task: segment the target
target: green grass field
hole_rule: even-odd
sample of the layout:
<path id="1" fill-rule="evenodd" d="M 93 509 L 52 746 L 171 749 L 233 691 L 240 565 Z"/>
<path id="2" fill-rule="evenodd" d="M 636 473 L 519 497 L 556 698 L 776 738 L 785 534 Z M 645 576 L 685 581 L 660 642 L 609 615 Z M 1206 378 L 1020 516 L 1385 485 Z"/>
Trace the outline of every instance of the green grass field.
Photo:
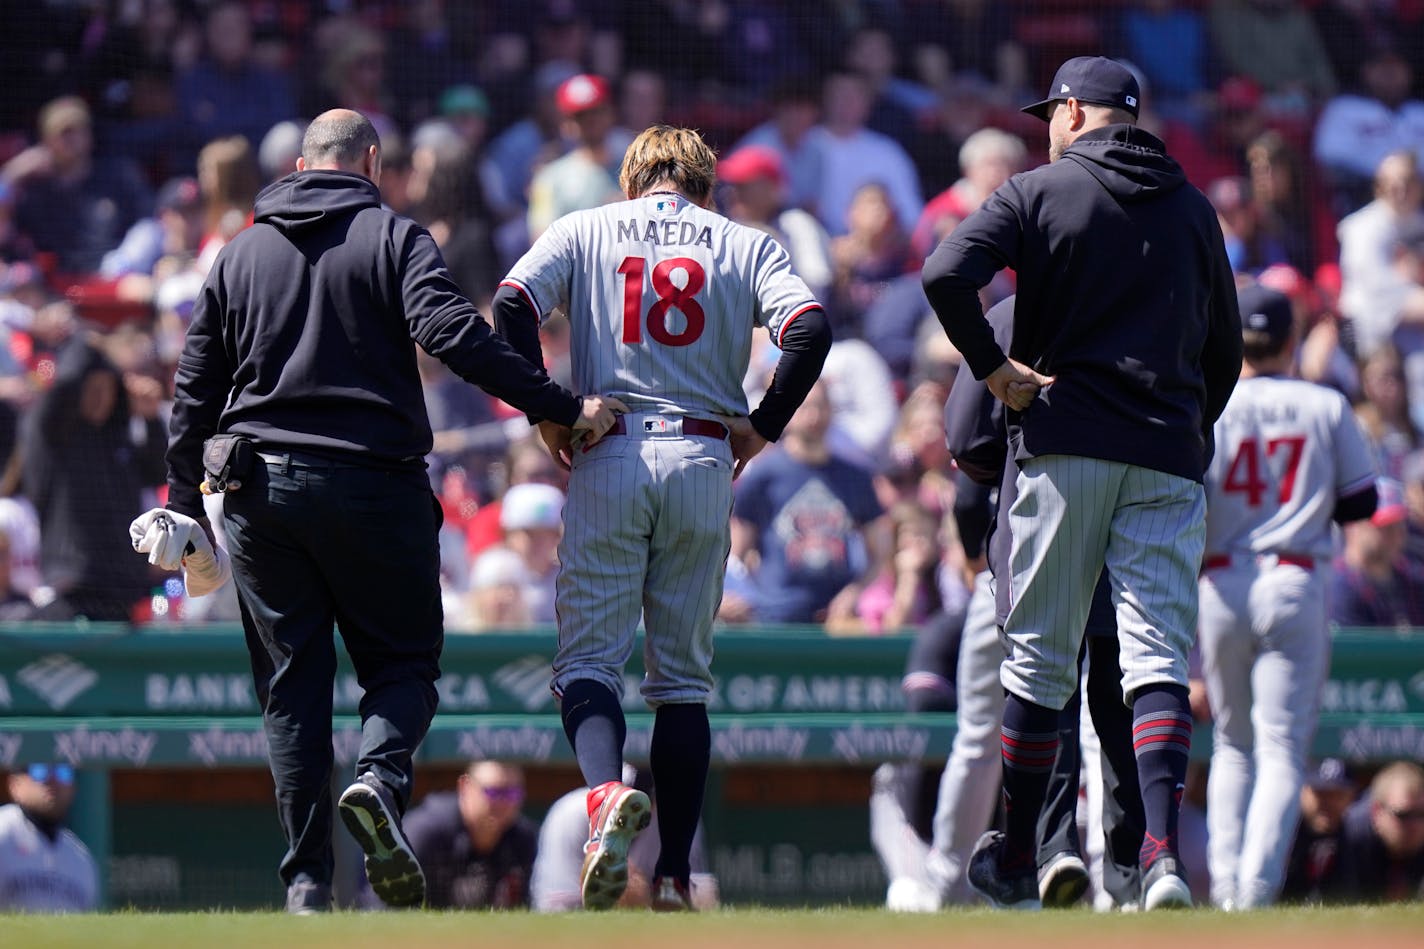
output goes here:
<path id="1" fill-rule="evenodd" d="M 340 913 L 323 917 L 295 918 L 273 913 L 113 914 L 66 917 L 0 916 L 0 946 L 10 949 L 65 947 L 224 949 L 352 949 L 357 946 L 396 949 L 479 946 L 484 949 L 589 949 L 604 946 L 637 949 L 757 949 L 768 946 L 819 949 L 949 949 L 953 947 L 1001 949 L 1274 949 L 1419 949 L 1424 946 L 1424 904 L 1384 908 L 1290 909 L 1230 915 L 1207 911 L 1146 915 L 1098 915 L 1085 911 L 1021 914 L 957 911 L 928 916 L 899 916 L 876 910 L 730 910 L 690 916 L 657 916 L 644 912 L 539 916 L 522 913 Z"/>

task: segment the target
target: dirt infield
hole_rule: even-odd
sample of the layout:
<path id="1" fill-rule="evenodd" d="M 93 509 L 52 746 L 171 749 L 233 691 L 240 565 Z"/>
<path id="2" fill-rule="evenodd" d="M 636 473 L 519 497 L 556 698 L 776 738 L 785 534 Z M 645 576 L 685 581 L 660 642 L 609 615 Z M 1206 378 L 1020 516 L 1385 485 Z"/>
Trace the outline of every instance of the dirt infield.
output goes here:
<path id="1" fill-rule="evenodd" d="M 1335 949 L 1421 949 L 1424 945 L 1424 905 L 1383 909 L 1291 909 L 1232 915 L 1203 911 L 1152 915 L 1103 916 L 1081 911 L 1035 914 L 998 914 L 981 911 L 906 917 L 873 910 L 737 910 L 677 918 L 632 912 L 548 917 L 517 913 L 442 913 L 338 914 L 327 917 L 293 918 L 277 914 L 118 914 L 60 918 L 0 916 L 0 944 L 7 949 L 55 949 L 94 946 L 141 949 L 291 946 L 295 949 L 351 949 L 368 946 L 389 949 L 429 949 L 476 946 L 485 949 L 593 949 L 604 946 L 625 949 L 1017 949 Z"/>

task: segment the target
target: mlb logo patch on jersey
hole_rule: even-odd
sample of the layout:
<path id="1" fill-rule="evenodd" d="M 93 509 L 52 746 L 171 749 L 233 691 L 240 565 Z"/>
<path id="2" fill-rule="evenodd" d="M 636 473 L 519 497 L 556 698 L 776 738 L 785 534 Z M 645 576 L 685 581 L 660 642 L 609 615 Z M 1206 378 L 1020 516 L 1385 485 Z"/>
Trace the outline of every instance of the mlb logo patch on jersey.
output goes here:
<path id="1" fill-rule="evenodd" d="M 655 208 L 658 212 L 671 213 L 676 211 L 679 205 L 678 199 L 674 198 L 664 198 L 657 201 Z"/>

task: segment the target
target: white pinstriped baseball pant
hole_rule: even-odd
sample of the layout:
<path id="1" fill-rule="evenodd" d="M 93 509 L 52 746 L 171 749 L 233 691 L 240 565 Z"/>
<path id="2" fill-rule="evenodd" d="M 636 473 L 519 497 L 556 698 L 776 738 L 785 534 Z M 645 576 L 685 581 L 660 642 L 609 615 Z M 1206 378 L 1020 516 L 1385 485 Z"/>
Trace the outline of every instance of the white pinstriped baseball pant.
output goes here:
<path id="1" fill-rule="evenodd" d="M 553 665 L 553 690 L 560 695 L 570 681 L 587 678 L 604 684 L 621 698 L 624 693 L 623 670 L 631 655 L 640 616 L 645 626 L 645 677 L 640 690 L 648 705 L 706 703 L 712 689 L 713 620 L 720 603 L 729 549 L 733 458 L 728 441 L 707 436 L 683 436 L 675 419 L 660 417 L 668 430 L 653 435 L 642 430 L 643 415 L 625 415 L 627 434 L 607 436 L 587 451 L 575 451 L 564 515 L 564 535 L 559 547 L 560 569 L 556 585 L 558 648 Z"/>
<path id="2" fill-rule="evenodd" d="M 1283 883 L 1300 809 L 1300 792 L 1328 672 L 1331 642 L 1326 620 L 1325 585 L 1311 569 L 1249 554 L 1234 555 L 1232 568 L 1209 570 L 1200 581 L 1202 618 L 1201 651 L 1204 677 L 1213 712 L 1213 748 L 1208 789 L 1209 868 L 1213 903 L 1249 910 L 1275 903 Z"/>
<path id="3" fill-rule="evenodd" d="M 1109 569 L 1118 626 L 1124 696 L 1150 683 L 1188 684 L 1187 656 L 1195 639 L 1198 609 L 1197 579 L 1205 541 L 1205 495 L 1202 485 L 1182 477 L 1123 463 L 1070 455 L 1047 455 L 1024 462 L 1017 476 L 1018 495 L 1011 509 L 1011 604 L 1004 628 L 1010 653 L 1001 670 L 1002 685 L 1023 700 L 1060 710 L 1075 691 L 1078 678 L 1077 658 L 1095 584 L 1104 564 Z"/>

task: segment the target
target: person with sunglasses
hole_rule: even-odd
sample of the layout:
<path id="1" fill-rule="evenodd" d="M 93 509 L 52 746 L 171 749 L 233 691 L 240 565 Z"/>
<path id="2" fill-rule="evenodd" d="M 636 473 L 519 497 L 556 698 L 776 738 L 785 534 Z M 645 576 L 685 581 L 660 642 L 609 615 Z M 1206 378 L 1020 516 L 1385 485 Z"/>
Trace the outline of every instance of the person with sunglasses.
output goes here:
<path id="1" fill-rule="evenodd" d="M 1339 856 L 1339 891 L 1326 894 L 1328 901 L 1379 902 L 1424 899 L 1424 769 L 1414 762 L 1396 761 L 1379 771 L 1371 783 L 1368 796 L 1348 812 L 1345 818 Z"/>
<path id="2" fill-rule="evenodd" d="M 458 778 L 456 790 L 431 793 L 405 815 L 402 826 L 425 873 L 427 906 L 434 909 L 505 909 L 529 906 L 529 883 L 537 845 L 539 825 L 520 811 L 525 800 L 525 783 L 522 768 L 498 761 L 484 760 L 471 763 Z M 364 885 L 361 902 L 374 909 L 382 905 Z"/>
<path id="3" fill-rule="evenodd" d="M 8 775 L 7 784 L 10 803 L 0 807 L 0 913 L 15 912 L 59 913 L 94 911 L 99 905 L 97 865 L 87 848 L 64 824 L 74 799 L 74 768 L 68 764 L 36 763 Z"/>

